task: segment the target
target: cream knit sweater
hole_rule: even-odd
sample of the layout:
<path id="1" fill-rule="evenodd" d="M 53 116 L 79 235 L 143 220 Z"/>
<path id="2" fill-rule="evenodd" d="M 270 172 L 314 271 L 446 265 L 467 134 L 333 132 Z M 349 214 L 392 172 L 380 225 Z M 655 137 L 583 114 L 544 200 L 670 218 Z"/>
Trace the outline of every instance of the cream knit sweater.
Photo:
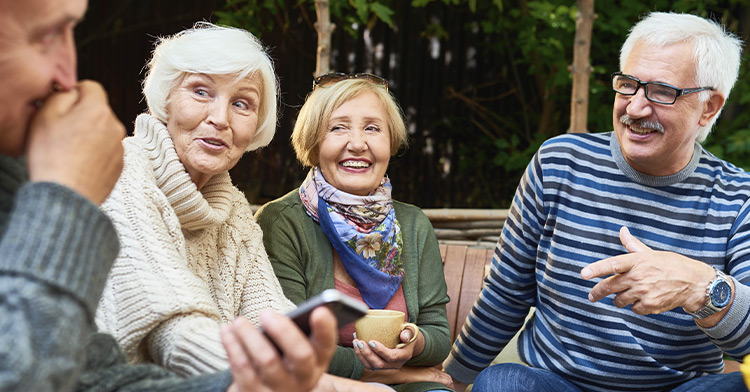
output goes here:
<path id="1" fill-rule="evenodd" d="M 184 376 L 208 373 L 229 367 L 220 338 L 220 326 L 241 314 L 257 324 L 259 313 L 266 308 L 285 313 L 295 306 L 285 298 L 262 244 L 262 233 L 243 194 L 232 185 L 228 172 L 216 175 L 199 191 L 179 160 L 165 125 L 151 116 L 143 114 L 136 119 L 135 135 L 124 140 L 124 170 L 112 193 L 101 207 L 115 224 L 122 247 L 110 275 L 95 318 L 99 328 L 115 336 L 131 363 L 153 362 Z"/>

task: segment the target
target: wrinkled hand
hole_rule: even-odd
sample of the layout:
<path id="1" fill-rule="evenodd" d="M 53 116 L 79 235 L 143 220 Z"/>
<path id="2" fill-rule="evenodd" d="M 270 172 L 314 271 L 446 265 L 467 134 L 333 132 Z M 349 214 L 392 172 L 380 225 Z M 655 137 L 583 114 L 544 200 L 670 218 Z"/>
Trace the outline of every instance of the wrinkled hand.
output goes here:
<path id="1" fill-rule="evenodd" d="M 622 227 L 620 231 L 620 240 L 629 253 L 612 257 L 595 262 L 582 269 L 581 274 L 582 278 L 589 279 L 613 274 L 595 285 L 589 293 L 589 300 L 595 302 L 611 294 L 615 294 L 614 301 L 615 306 L 622 308 L 632 304 L 632 311 L 641 315 L 661 313 L 681 306 L 690 311 L 696 311 L 705 304 L 706 286 L 715 276 L 713 268 L 705 263 L 671 252 L 653 250 L 631 235 L 627 228 Z"/>
<path id="2" fill-rule="evenodd" d="M 417 354 L 421 352 L 424 346 L 424 336 L 420 333 L 415 341 L 400 348 L 395 348 L 391 349 L 387 347 L 380 342 L 375 340 L 367 341 L 356 339 L 352 340 L 355 353 L 365 369 L 372 370 L 399 369 L 409 360 L 415 355 L 415 349 L 418 349 Z M 401 332 L 399 337 L 401 342 L 405 343 L 409 341 L 411 331 L 405 329 Z"/>
<path id="3" fill-rule="evenodd" d="M 327 369 L 330 361 L 336 349 L 337 337 L 336 320 L 331 311 L 323 306 L 312 312 L 310 317 L 311 335 L 309 339 L 303 333 L 289 318 L 268 311 L 261 314 L 260 318 L 268 338 L 244 318 L 240 317 L 230 324 L 222 327 L 222 340 L 229 359 L 233 382 L 228 391 L 234 392 L 247 391 L 308 391 L 313 389 Z M 269 338 L 275 342 L 281 352 L 274 347 Z"/>
<path id="4" fill-rule="evenodd" d="M 418 366 L 404 366 L 398 369 L 383 370 L 377 371 L 365 371 L 360 379 L 361 381 L 372 382 L 376 382 L 386 384 L 399 384 L 424 381 L 431 382 L 436 382 L 444 385 L 449 388 L 454 388 L 454 380 L 447 373 L 442 370 L 440 365 L 430 367 Z"/>
<path id="5" fill-rule="evenodd" d="M 92 81 L 81 81 L 73 90 L 54 93 L 47 99 L 31 121 L 26 150 L 28 170 L 31 181 L 46 181 L 58 183 L 72 189 L 96 204 L 101 204 L 110 193 L 120 175 L 123 164 L 123 148 L 121 142 L 126 135 L 125 128 L 115 115 L 109 105 L 107 95 L 101 85 Z"/>

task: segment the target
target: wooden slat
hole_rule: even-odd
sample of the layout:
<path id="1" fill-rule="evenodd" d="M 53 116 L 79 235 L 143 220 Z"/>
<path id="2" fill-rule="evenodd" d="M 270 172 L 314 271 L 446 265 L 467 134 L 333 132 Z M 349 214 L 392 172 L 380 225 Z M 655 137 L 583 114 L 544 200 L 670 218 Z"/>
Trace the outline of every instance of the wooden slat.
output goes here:
<path id="1" fill-rule="evenodd" d="M 505 220 L 508 215 L 508 209 L 423 209 L 423 211 L 431 221 L 439 221 L 482 220 Z"/>
<path id="2" fill-rule="evenodd" d="M 455 336 L 456 332 L 457 314 L 458 306 L 460 302 L 461 290 L 467 246 L 461 245 L 449 245 L 445 251 L 444 272 L 446 280 L 447 289 L 450 301 L 446 306 L 447 317 L 449 322 L 451 337 Z"/>
<path id="3" fill-rule="evenodd" d="M 455 340 L 481 291 L 487 257 L 487 249 L 468 249 L 465 262 L 460 296 L 456 318 L 456 328 L 454 332 L 451 337 Z"/>

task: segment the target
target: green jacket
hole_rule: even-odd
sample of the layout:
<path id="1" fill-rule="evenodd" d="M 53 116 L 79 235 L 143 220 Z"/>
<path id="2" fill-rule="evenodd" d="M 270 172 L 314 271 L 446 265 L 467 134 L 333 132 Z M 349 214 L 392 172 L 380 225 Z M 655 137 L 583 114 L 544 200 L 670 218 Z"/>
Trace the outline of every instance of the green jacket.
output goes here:
<path id="1" fill-rule="evenodd" d="M 264 232 L 263 241 L 275 272 L 287 297 L 296 305 L 328 288 L 334 288 L 334 267 L 332 246 L 320 227 L 306 212 L 296 189 L 286 195 L 261 207 L 256 214 L 256 220 Z M 394 201 L 396 217 L 401 226 L 403 239 L 403 256 L 405 273 L 402 285 L 409 315 L 409 321 L 418 325 L 425 338 L 425 349 L 421 354 L 408 361 L 406 365 L 429 366 L 440 364 L 450 351 L 451 342 L 445 304 L 449 301 L 437 239 L 428 218 L 416 206 Z M 353 379 L 359 379 L 364 369 L 352 348 L 339 346 L 329 368 L 329 373 Z M 402 384 L 396 388 L 401 391 L 421 391 L 444 387 L 440 383 L 419 383 Z"/>

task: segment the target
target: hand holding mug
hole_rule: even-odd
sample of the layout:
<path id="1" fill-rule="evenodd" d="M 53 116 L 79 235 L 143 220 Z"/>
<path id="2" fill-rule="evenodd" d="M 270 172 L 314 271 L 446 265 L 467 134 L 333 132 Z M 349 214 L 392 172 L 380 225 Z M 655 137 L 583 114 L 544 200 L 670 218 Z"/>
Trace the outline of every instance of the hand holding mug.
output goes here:
<path id="1" fill-rule="evenodd" d="M 367 315 L 355 323 L 356 336 L 353 342 L 355 353 L 366 369 L 374 370 L 389 369 L 398 369 L 416 354 L 420 353 L 424 347 L 424 339 L 416 325 L 405 321 L 405 314 L 399 311 L 389 310 L 369 310 Z"/>

